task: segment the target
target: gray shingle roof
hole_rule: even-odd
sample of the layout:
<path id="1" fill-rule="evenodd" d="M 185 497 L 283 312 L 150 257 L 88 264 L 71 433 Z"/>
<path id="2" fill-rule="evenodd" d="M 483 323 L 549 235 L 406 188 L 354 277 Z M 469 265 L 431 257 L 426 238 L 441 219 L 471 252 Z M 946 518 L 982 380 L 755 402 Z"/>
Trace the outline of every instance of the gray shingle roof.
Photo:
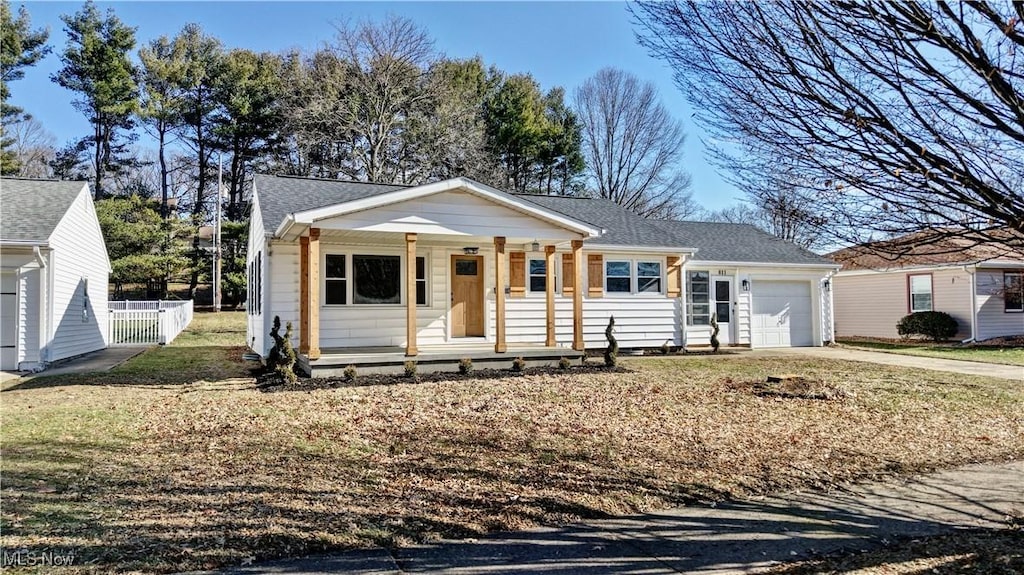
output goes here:
<path id="1" fill-rule="evenodd" d="M 259 198 L 264 228 L 267 233 L 273 233 L 288 214 L 356 200 L 409 187 L 401 185 L 392 185 L 268 175 L 256 174 L 254 178 L 254 185 Z"/>
<path id="2" fill-rule="evenodd" d="M 750 225 L 702 222 L 691 222 L 644 219 L 608 200 L 600 199 L 516 194 L 518 198 L 605 230 L 604 235 L 589 242 L 596 245 L 683 248 L 698 248 L 694 260 L 763 263 L 804 264 L 833 264 L 830 260 L 766 233 Z M 360 199 L 409 187 L 402 186 L 275 176 L 256 175 L 255 185 L 261 206 L 265 230 L 270 233 L 277 229 L 287 214 Z"/>
<path id="3" fill-rule="evenodd" d="M 591 224 L 604 229 L 605 233 L 600 237 L 590 241 L 594 244 L 624 246 L 642 246 L 653 247 L 657 246 L 680 247 L 665 243 L 665 232 L 650 225 L 648 221 L 606 199 L 580 198 L 557 196 L 544 196 L 520 193 L 517 197 L 543 207 Z"/>
<path id="4" fill-rule="evenodd" d="M 0 239 L 7 240 L 42 242 L 48 240 L 55 228 L 86 184 L 81 181 L 63 181 L 4 178 L 0 180 Z"/>
<path id="5" fill-rule="evenodd" d="M 650 224 L 662 229 L 681 245 L 698 248 L 693 261 L 804 264 L 835 265 L 832 261 L 803 248 L 793 243 L 776 237 L 748 224 L 663 220 L 652 220 Z"/>

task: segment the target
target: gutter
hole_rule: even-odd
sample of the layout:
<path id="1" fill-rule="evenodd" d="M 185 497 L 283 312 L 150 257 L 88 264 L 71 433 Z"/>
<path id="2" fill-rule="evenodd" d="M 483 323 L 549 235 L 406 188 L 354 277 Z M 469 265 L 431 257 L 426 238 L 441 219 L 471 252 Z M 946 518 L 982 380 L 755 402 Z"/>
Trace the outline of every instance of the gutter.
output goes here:
<path id="1" fill-rule="evenodd" d="M 759 262 L 714 261 L 696 260 L 693 262 L 699 265 L 711 267 L 719 266 L 722 267 L 745 267 L 786 268 L 815 269 L 825 269 L 832 270 L 833 274 L 839 271 L 841 265 L 830 263 L 813 264 L 805 263 Z"/>
<path id="2" fill-rule="evenodd" d="M 691 256 L 698 252 L 696 248 L 655 247 L 649 246 L 588 244 L 584 243 L 584 249 L 588 251 L 617 252 L 662 253 Z"/>

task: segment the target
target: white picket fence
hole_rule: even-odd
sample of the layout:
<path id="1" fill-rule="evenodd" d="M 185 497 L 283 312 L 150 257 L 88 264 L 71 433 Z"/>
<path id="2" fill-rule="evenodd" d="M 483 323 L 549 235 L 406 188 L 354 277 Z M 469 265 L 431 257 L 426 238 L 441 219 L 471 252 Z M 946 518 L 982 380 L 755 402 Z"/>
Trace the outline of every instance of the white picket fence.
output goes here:
<path id="1" fill-rule="evenodd" d="M 188 326 L 193 317 L 193 300 L 185 301 L 108 301 L 109 319 L 109 346 L 119 346 L 169 344 Z"/>

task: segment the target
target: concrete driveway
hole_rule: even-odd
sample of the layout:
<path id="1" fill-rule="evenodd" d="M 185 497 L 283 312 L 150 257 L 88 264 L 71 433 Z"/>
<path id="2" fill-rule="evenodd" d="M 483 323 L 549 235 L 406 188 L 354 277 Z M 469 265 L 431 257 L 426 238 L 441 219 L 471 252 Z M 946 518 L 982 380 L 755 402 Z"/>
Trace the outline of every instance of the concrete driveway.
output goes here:
<path id="1" fill-rule="evenodd" d="M 71 374 L 83 374 L 108 371 L 148 349 L 145 345 L 136 347 L 111 347 L 83 355 L 66 361 L 62 360 L 44 371 L 34 373 L 28 372 L 0 372 L 0 382 L 5 384 L 17 380 L 27 380 L 32 378 Z"/>
<path id="2" fill-rule="evenodd" d="M 1014 380 L 1024 381 L 1024 366 L 1005 365 L 904 355 L 838 347 L 817 347 L 813 348 L 785 348 L 754 350 L 750 355 L 759 356 L 799 356 L 822 357 L 829 359 L 843 360 L 924 369 L 972 375 L 986 376 Z"/>

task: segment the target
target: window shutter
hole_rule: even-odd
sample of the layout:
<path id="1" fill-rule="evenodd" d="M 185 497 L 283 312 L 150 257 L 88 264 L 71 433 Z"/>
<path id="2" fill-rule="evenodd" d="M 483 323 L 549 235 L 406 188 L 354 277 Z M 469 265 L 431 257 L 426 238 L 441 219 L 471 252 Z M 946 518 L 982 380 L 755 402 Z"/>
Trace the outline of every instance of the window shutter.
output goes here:
<path id="1" fill-rule="evenodd" d="M 588 297 L 597 298 L 603 297 L 604 272 L 603 265 L 603 256 L 600 254 L 588 254 L 587 258 L 588 264 Z"/>
<path id="2" fill-rule="evenodd" d="M 523 298 L 526 294 L 526 263 L 525 252 L 519 251 L 512 251 L 509 255 L 510 297 L 515 298 Z"/>
<path id="3" fill-rule="evenodd" d="M 568 297 L 572 296 L 574 289 L 574 271 L 572 254 L 562 254 L 562 295 Z"/>
<path id="4" fill-rule="evenodd" d="M 670 298 L 678 298 L 681 294 L 681 271 L 680 258 L 676 256 L 667 256 L 666 261 L 667 285 L 666 296 Z"/>

